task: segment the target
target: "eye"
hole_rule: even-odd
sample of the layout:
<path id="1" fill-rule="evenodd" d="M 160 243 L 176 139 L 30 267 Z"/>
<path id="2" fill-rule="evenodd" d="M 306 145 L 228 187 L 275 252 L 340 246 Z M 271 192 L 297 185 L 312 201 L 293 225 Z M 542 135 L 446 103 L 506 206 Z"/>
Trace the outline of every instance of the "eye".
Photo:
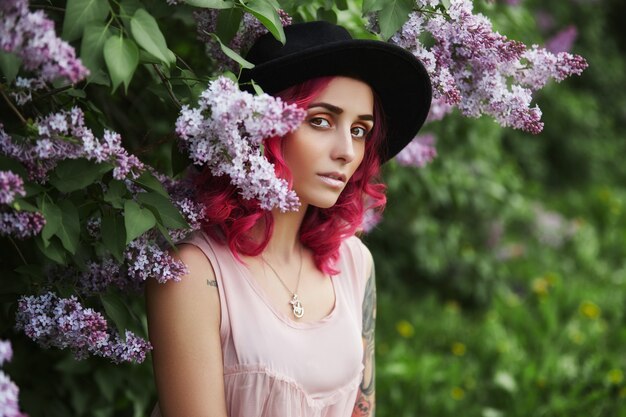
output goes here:
<path id="1" fill-rule="evenodd" d="M 363 127 L 359 126 L 352 128 L 351 132 L 354 137 L 359 138 L 364 138 L 369 132 L 368 130 Z"/>
<path id="2" fill-rule="evenodd" d="M 321 128 L 325 128 L 330 127 L 330 122 L 326 119 L 322 117 L 314 117 L 309 120 L 310 124 L 315 127 Z"/>

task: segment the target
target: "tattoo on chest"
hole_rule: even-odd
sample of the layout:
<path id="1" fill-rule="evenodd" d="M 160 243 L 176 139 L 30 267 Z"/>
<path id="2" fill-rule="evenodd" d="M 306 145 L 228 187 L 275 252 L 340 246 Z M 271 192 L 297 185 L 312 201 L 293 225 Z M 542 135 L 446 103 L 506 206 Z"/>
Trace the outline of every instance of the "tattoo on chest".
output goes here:
<path id="1" fill-rule="evenodd" d="M 218 284 L 217 286 L 217 281 L 215 280 L 208 280 L 207 278 L 207 285 L 210 286 L 215 287 L 217 288 Z"/>

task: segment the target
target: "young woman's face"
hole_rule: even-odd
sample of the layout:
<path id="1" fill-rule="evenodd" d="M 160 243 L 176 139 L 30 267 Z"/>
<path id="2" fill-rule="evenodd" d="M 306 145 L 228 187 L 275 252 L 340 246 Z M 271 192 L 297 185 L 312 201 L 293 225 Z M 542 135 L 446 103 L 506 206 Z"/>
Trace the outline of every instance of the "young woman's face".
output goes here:
<path id="1" fill-rule="evenodd" d="M 311 205 L 323 208 L 332 207 L 363 159 L 367 137 L 374 124 L 373 115 L 374 98 L 371 88 L 362 81 L 345 77 L 335 77 L 309 105 L 306 119 L 297 130 L 285 138 L 283 156 L 291 172 L 293 180 L 293 188 L 303 205 Z"/>

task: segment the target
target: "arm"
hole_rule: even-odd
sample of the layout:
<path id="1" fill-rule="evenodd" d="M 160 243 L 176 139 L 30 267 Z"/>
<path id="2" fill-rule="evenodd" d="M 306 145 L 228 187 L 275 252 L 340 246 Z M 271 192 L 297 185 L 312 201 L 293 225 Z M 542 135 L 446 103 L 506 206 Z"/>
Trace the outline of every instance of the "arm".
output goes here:
<path id="1" fill-rule="evenodd" d="M 376 302 L 375 272 L 372 258 L 370 253 L 369 257 L 370 263 L 370 272 L 367 281 L 363 303 L 363 328 L 362 332 L 364 351 L 364 370 L 363 379 L 360 386 L 352 417 L 374 417 L 375 413 L 375 334 Z"/>
<path id="2" fill-rule="evenodd" d="M 161 414 L 165 417 L 179 416 L 194 417 L 227 417 L 223 381 L 223 366 L 219 328 L 220 324 L 220 314 L 219 297 L 213 270 L 210 263 L 199 248 L 191 245 L 182 245 L 178 254 L 172 252 L 171 256 L 182 261 L 187 265 L 189 272 L 180 282 L 168 282 L 161 285 L 151 278 L 146 284 L 146 301 L 148 320 L 149 337 L 153 347 L 152 357 Z"/>

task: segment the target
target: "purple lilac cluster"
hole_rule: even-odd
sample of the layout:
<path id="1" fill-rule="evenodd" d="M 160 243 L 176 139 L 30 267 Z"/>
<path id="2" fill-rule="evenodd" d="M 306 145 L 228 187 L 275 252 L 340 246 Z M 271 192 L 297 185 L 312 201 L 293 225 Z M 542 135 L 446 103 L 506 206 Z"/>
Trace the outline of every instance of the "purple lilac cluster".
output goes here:
<path id="1" fill-rule="evenodd" d="M 91 129 L 85 126 L 84 113 L 80 108 L 75 107 L 68 111 L 62 111 L 39 118 L 35 124 L 38 134 L 37 139 L 26 142 L 16 142 L 0 127 L 0 153 L 18 160 L 27 167 L 32 180 L 43 182 L 47 177 L 48 172 L 53 169 L 60 160 L 83 158 L 97 162 L 108 162 L 115 165 L 113 176 L 117 179 L 124 179 L 128 174 L 135 178 L 144 167 L 137 157 L 131 155 L 123 148 L 120 134 L 106 130 L 102 139 L 96 138 Z"/>
<path id="2" fill-rule="evenodd" d="M 19 239 L 25 239 L 39 234 L 45 225 L 45 217 L 40 213 L 36 212 L 14 211 L 8 211 L 6 212 L 0 212 L 0 235 L 7 236 L 13 236 Z"/>
<path id="3" fill-rule="evenodd" d="M 553 54 L 557 54 L 563 52 L 569 52 L 573 46 L 574 43 L 578 35 L 578 31 L 575 25 L 569 25 L 564 29 L 560 31 L 551 38 L 547 40 L 545 44 L 545 48 Z"/>
<path id="4" fill-rule="evenodd" d="M 52 292 L 48 292 L 39 296 L 22 296 L 18 302 L 18 310 L 16 314 L 16 329 L 21 330 L 30 338 L 44 348 L 55 347 L 62 349 L 68 348 L 72 350 L 76 359 L 83 359 L 91 354 L 107 358 L 116 363 L 125 362 L 142 362 L 145 358 L 146 352 L 152 349 L 150 343 L 136 336 L 132 332 L 126 331 L 126 341 L 122 340 L 116 332 L 110 330 L 105 318 L 98 312 L 90 308 L 83 307 L 75 296 L 68 298 L 61 298 Z"/>
<path id="5" fill-rule="evenodd" d="M 74 48 L 56 36 L 54 22 L 46 17 L 44 12 L 40 10 L 33 12 L 29 11 L 27 0 L 1 0 L 0 5 L 0 49 L 5 52 L 16 53 L 22 60 L 22 64 L 26 70 L 38 73 L 43 81 L 50 82 L 58 78 L 63 78 L 75 83 L 85 78 L 90 73 L 76 57 Z"/>
<path id="6" fill-rule="evenodd" d="M 10 204 L 15 200 L 16 195 L 25 196 L 24 184 L 22 178 L 11 171 L 0 171 L 0 204 Z"/>
<path id="7" fill-rule="evenodd" d="M 411 51 L 415 56 L 421 59 L 432 78 L 434 95 L 433 110 L 437 112 L 431 119 L 439 119 L 455 105 L 463 114 L 470 117 L 478 117 L 483 114 L 491 115 L 503 126 L 508 126 L 538 134 L 543 128 L 540 109 L 536 106 L 531 108 L 532 92 L 542 87 L 551 79 L 559 81 L 573 74 L 580 74 L 588 65 L 582 57 L 563 52 L 556 55 L 535 46 L 528 50 L 521 42 L 509 40 L 504 36 L 493 31 L 490 21 L 482 14 L 474 14 L 471 0 L 452 0 L 448 9 L 449 19 L 439 14 L 414 12 L 398 33 L 391 38 L 391 42 Z M 434 39 L 433 47 L 427 48 L 419 39 L 426 32 Z M 438 0 L 419 0 L 416 5 L 423 8 L 437 6 Z"/>
<path id="8" fill-rule="evenodd" d="M 189 272 L 184 263 L 173 258 L 157 244 L 155 240 L 147 233 L 130 242 L 126 249 L 124 255 L 127 267 L 127 277 L 138 285 L 151 277 L 156 279 L 160 283 L 164 283 L 171 280 L 176 281 L 180 281 L 181 277 Z"/>
<path id="9" fill-rule="evenodd" d="M 196 165 L 207 165 L 215 176 L 228 175 L 244 199 L 258 199 L 261 208 L 268 210 L 278 208 L 282 211 L 296 210 L 299 206 L 299 201 L 294 191 L 289 189 L 287 181 L 276 177 L 274 166 L 262 155 L 261 144 L 263 139 L 274 136 L 283 136 L 297 128 L 304 119 L 306 112 L 295 105 L 287 105 L 280 99 L 265 94 L 257 96 L 239 90 L 236 84 L 224 76 L 210 82 L 208 89 L 202 93 L 197 108 L 190 108 L 184 105 L 176 124 L 176 132 L 182 140 L 182 144 Z"/>
<path id="10" fill-rule="evenodd" d="M 198 39 L 205 43 L 205 48 L 206 54 L 214 60 L 217 64 L 219 72 L 227 69 L 233 71 L 237 70 L 237 63 L 225 55 L 222 51 L 218 42 L 210 35 L 216 32 L 219 10 L 213 9 L 204 9 L 193 13 L 196 22 Z M 268 32 L 264 25 L 255 17 L 252 14 L 244 13 L 239 29 L 227 46 L 240 54 L 244 54 L 252 45 L 258 37 Z M 285 12 L 281 9 L 278 10 L 282 26 L 286 26 L 292 24 L 292 18 Z"/>
<path id="11" fill-rule="evenodd" d="M 423 135 L 419 135 L 410 142 L 395 158 L 398 164 L 405 166 L 423 167 L 432 161 L 437 156 L 437 152 L 434 146 L 435 137 L 431 134 L 425 134 Z"/>
<path id="12" fill-rule="evenodd" d="M 0 417 L 27 417 L 27 415 L 19 411 L 18 401 L 19 389 L 15 383 L 0 369 Z M 9 341 L 0 340 L 0 366 L 12 359 L 13 351 Z"/>

